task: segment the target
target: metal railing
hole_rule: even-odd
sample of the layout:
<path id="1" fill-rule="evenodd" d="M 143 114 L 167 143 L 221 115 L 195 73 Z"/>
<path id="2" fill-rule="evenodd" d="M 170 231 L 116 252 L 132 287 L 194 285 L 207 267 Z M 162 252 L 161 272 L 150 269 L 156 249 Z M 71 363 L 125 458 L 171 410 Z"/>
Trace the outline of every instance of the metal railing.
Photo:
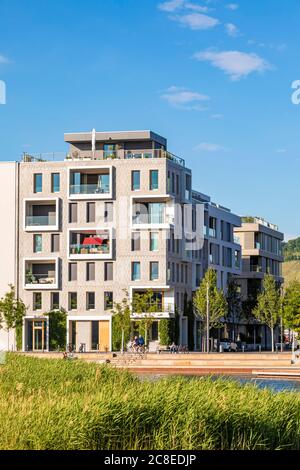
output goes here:
<path id="1" fill-rule="evenodd" d="M 73 244 L 71 245 L 70 246 L 70 254 L 76 255 L 89 254 L 105 254 L 109 253 L 110 249 L 110 246 L 106 244 L 102 245 L 89 245 L 77 244 Z"/>
<path id="2" fill-rule="evenodd" d="M 56 224 L 56 217 L 54 216 L 26 216 L 26 226 L 51 226 Z"/>
<path id="3" fill-rule="evenodd" d="M 110 192 L 110 186 L 106 184 L 100 186 L 97 184 L 81 184 L 79 185 L 70 185 L 70 194 L 73 195 L 80 194 L 84 195 L 91 194 L 106 194 Z"/>

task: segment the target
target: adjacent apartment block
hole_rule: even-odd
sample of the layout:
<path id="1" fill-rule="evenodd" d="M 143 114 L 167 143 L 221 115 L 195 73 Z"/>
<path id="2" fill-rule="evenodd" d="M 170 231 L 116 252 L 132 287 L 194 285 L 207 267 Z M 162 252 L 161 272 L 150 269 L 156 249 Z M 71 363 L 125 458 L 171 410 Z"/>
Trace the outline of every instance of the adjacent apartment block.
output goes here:
<path id="1" fill-rule="evenodd" d="M 187 344 L 187 319 L 183 314 L 185 292 L 190 299 L 208 267 L 212 267 L 218 272 L 218 285 L 225 290 L 229 276 L 241 275 L 241 248 L 234 235 L 234 229 L 240 225 L 240 218 L 221 206 L 212 203 L 209 197 L 192 189 L 192 173 L 183 160 L 168 151 L 166 139 L 150 131 L 94 132 L 65 134 L 65 140 L 71 148 L 63 161 L 51 161 L 26 155 L 21 163 L 0 163 L 1 178 L 0 193 L 6 229 L 0 253 L 7 269 L 1 269 L 0 292 L 7 291 L 7 283 L 13 283 L 28 308 L 23 329 L 23 350 L 36 351 L 49 349 L 49 321 L 45 313 L 60 308 L 67 312 L 67 343 L 78 349 L 83 344 L 86 351 L 110 351 L 112 346 L 112 304 L 122 300 L 125 288 L 131 297 L 151 289 L 157 310 L 150 334 L 150 342 L 159 343 L 158 323 L 163 318 L 173 318 L 176 307 L 180 315 L 180 343 Z M 190 250 L 189 233 L 196 234 L 197 241 Z M 132 311 L 132 322 L 138 322 L 143 316 Z M 187 205 L 191 207 L 191 225 L 184 209 Z M 201 344 L 195 330 L 195 348 Z"/>
<path id="2" fill-rule="evenodd" d="M 251 308 L 257 299 L 257 295 L 261 292 L 264 278 L 266 274 L 273 275 L 279 287 L 282 285 L 284 280 L 282 276 L 282 264 L 284 260 L 282 253 L 282 243 L 284 239 L 284 234 L 280 232 L 277 226 L 257 217 L 241 217 L 242 225 L 234 229 L 235 235 L 242 248 L 242 272 L 239 277 L 238 282 L 241 288 L 241 295 L 244 302 L 244 310 L 247 314 L 247 304 Z M 240 333 L 247 337 L 252 336 L 255 342 L 259 341 L 262 346 L 266 347 L 270 344 L 269 329 L 253 321 L 250 325 L 248 319 L 244 324 L 239 326 Z"/>

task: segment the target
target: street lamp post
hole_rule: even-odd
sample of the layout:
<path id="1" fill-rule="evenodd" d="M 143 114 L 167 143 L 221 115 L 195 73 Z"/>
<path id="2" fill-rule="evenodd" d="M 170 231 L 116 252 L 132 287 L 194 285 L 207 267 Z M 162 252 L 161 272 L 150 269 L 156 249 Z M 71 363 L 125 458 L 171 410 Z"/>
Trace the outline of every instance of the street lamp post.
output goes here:
<path id="1" fill-rule="evenodd" d="M 206 321 L 207 323 L 206 327 L 207 333 L 206 337 L 207 343 L 206 345 L 207 353 L 209 353 L 209 325 L 210 321 L 209 308 L 209 284 L 207 281 L 206 303 L 207 304 L 206 317 Z"/>

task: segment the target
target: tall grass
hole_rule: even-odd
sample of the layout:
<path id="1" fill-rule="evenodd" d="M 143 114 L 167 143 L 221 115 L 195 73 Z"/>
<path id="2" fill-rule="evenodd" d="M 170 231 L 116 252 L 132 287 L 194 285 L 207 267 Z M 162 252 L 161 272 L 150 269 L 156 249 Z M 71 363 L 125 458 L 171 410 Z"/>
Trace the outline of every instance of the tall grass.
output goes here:
<path id="1" fill-rule="evenodd" d="M 126 371 L 118 371 L 107 365 L 88 364 L 78 361 L 44 360 L 9 354 L 7 364 L 0 367 L 0 449 L 106 449 L 110 450 L 129 449 L 179 449 L 195 450 L 210 449 L 264 450 L 271 449 L 300 449 L 300 397 L 295 393 L 287 392 L 274 394 L 269 390 L 260 390 L 254 385 L 241 385 L 231 380 L 203 378 L 191 379 L 171 378 L 154 381 L 140 380 Z"/>

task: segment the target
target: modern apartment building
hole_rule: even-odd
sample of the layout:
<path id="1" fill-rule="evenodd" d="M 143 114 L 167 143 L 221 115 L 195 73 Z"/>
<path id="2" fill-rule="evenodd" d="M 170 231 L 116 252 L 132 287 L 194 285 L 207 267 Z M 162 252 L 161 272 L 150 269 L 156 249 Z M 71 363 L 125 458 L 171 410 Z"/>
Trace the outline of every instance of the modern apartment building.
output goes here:
<path id="1" fill-rule="evenodd" d="M 284 234 L 280 232 L 277 226 L 257 217 L 241 217 L 242 225 L 234 229 L 235 235 L 242 248 L 242 272 L 239 277 L 238 282 L 241 288 L 241 295 L 244 302 L 244 310 L 247 311 L 247 303 L 251 309 L 256 300 L 258 293 L 262 291 L 263 280 L 266 274 L 273 275 L 279 286 L 283 283 L 282 270 L 282 264 L 284 260 L 282 253 L 282 243 L 284 239 Z M 255 322 L 244 321 L 239 327 L 240 333 L 245 336 L 252 336 L 256 342 L 260 341 L 263 347 L 270 345 L 270 340 L 268 328 Z"/>
<path id="2" fill-rule="evenodd" d="M 108 132 L 94 132 L 65 134 L 65 141 L 71 146 L 64 160 L 56 161 L 25 155 L 20 163 L 0 163 L 1 180 L 0 191 L 2 218 L 7 229 L 2 235 L 1 255 L 6 267 L 1 269 L 0 288 L 2 293 L 6 292 L 8 283 L 13 283 L 28 308 L 23 329 L 23 350 L 49 350 L 49 321 L 46 312 L 60 308 L 67 312 L 67 342 L 78 348 L 83 343 L 86 351 L 110 351 L 112 344 L 112 305 L 123 298 L 125 288 L 132 299 L 135 293 L 143 293 L 151 288 L 157 310 L 150 334 L 151 342 L 159 342 L 158 323 L 162 318 L 173 318 L 176 306 L 180 314 L 180 342 L 187 345 L 187 318 L 183 316 L 184 298 L 185 292 L 190 299 L 209 265 L 217 270 L 219 287 L 226 289 L 228 277 L 240 275 L 241 248 L 234 238 L 234 228 L 240 225 L 240 218 L 225 208 L 212 203 L 209 197 L 192 190 L 192 173 L 183 160 L 168 152 L 166 139 L 150 131 Z M 192 211 L 190 232 L 195 232 L 200 241 L 190 250 L 186 234 L 187 216 L 183 210 L 189 204 Z M 143 316 L 132 311 L 132 321 L 137 323 Z M 195 333 L 195 345 L 200 344 Z"/>

